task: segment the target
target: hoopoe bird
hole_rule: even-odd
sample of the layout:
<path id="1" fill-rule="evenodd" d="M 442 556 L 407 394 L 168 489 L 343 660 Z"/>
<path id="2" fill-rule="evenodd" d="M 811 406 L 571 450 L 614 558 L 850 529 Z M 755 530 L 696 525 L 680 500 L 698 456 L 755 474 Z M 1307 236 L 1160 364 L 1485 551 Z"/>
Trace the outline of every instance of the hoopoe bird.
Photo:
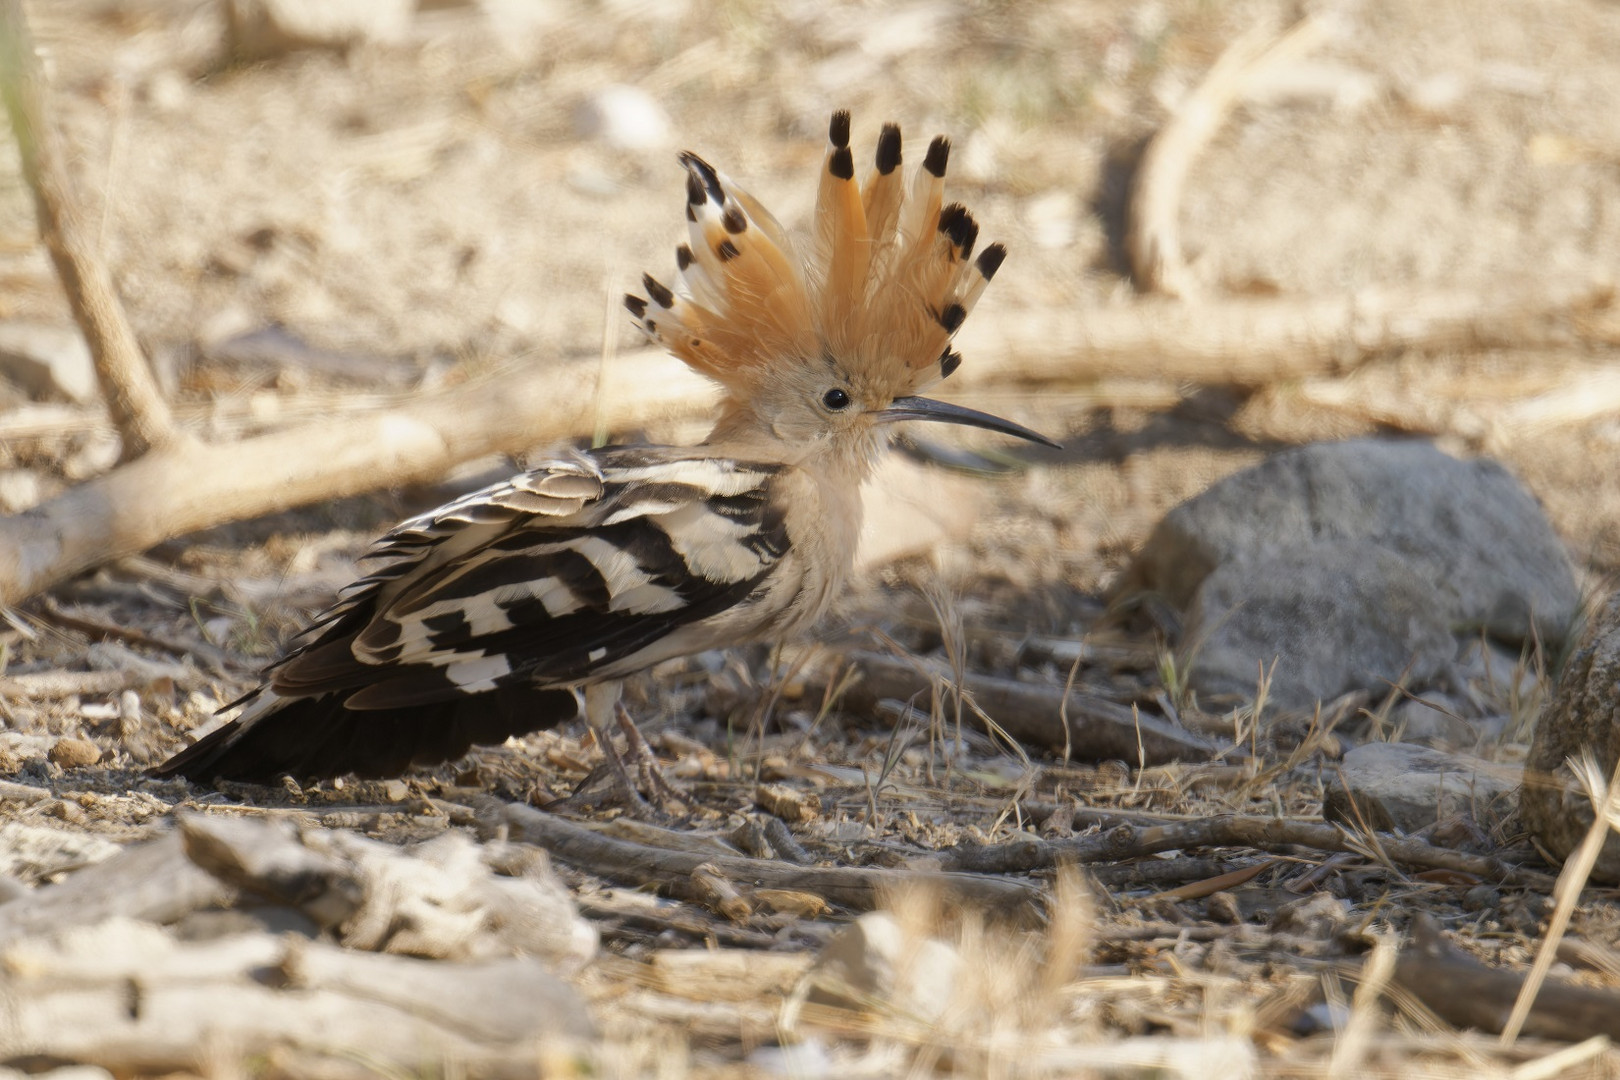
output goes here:
<path id="1" fill-rule="evenodd" d="M 721 388 L 717 420 L 708 438 L 694 446 L 617 447 L 561 453 L 512 478 L 403 522 L 363 555 L 371 568 L 301 635 L 307 640 L 268 667 L 264 682 L 237 702 L 242 713 L 158 767 L 157 775 L 249 781 L 391 776 L 585 715 L 622 778 L 610 725 L 616 718 L 635 751 L 639 735 L 618 702 L 621 679 L 665 660 L 717 648 L 792 637 L 823 615 L 851 572 L 862 513 L 861 490 L 896 421 L 928 420 L 975 426 L 1052 446 L 1044 436 L 1004 419 L 915 395 L 958 369 L 952 338 L 1003 262 L 1006 249 L 994 243 L 973 256 L 979 227 L 963 205 L 942 201 L 950 142 L 935 137 L 909 184 L 903 179 L 901 129 L 883 126 L 872 167 L 858 183 L 847 111 L 832 116 L 810 236 L 793 238 L 761 204 L 698 156 L 686 152 L 688 242 L 677 249 L 678 290 L 644 276 L 645 297 L 628 295 L 624 303 L 643 332 Z"/>

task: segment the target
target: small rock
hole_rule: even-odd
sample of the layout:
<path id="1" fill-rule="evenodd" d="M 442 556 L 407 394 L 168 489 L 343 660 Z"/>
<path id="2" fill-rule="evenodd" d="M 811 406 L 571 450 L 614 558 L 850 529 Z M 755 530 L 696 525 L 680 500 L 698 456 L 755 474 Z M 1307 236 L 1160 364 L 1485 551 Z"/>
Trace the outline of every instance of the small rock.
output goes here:
<path id="1" fill-rule="evenodd" d="M 1527 700 L 1541 686 L 1534 659 L 1518 649 L 1509 651 L 1496 644 L 1484 644 L 1477 638 L 1471 638 L 1465 647 L 1459 660 L 1459 674 L 1472 681 L 1481 689 L 1503 702 Z"/>
<path id="2" fill-rule="evenodd" d="M 574 111 L 574 128 L 581 137 L 598 140 L 616 149 L 628 151 L 648 151 L 662 149 L 672 143 L 672 125 L 666 110 L 650 95 L 635 87 L 615 83 L 590 94 Z"/>
<path id="3" fill-rule="evenodd" d="M 89 350 L 81 334 L 74 327 L 10 320 L 0 323 L 0 375 L 16 383 L 37 400 L 67 400 L 79 404 L 89 404 L 98 398 L 98 390 Z"/>
<path id="4" fill-rule="evenodd" d="M 1244 917 L 1240 906 L 1231 893 L 1226 891 L 1213 893 L 1206 901 L 1206 914 L 1211 921 L 1230 925 L 1237 925 L 1244 922 Z"/>
<path id="5" fill-rule="evenodd" d="M 1081 209 L 1078 194 L 1067 190 L 1053 190 L 1030 199 L 1024 209 L 1025 222 L 1037 246 L 1049 249 L 1060 249 L 1072 246 L 1078 240 Z"/>
<path id="6" fill-rule="evenodd" d="M 416 6 L 416 0 L 226 0 L 227 44 L 232 57 L 240 61 L 271 59 L 300 49 L 348 49 L 364 43 L 391 43 L 404 39 Z"/>
<path id="7" fill-rule="evenodd" d="M 762 809 L 791 824 L 812 821 L 820 815 L 820 799 L 812 793 L 802 792 L 781 784 L 762 784 L 756 786 L 755 801 Z"/>
<path id="8" fill-rule="evenodd" d="M 1374 543 L 1404 557 L 1441 595 L 1439 618 L 1465 629 L 1484 628 L 1507 641 L 1524 641 L 1535 635 L 1553 647 L 1564 640 L 1577 617 L 1580 596 L 1569 557 L 1535 500 L 1499 463 L 1485 459 L 1459 461 L 1422 442 L 1367 439 L 1307 446 L 1277 454 L 1258 465 L 1228 477 L 1171 511 L 1156 527 L 1121 584 L 1160 591 L 1173 603 L 1185 607 L 1208 575 L 1229 560 L 1317 542 L 1357 540 Z"/>
<path id="9" fill-rule="evenodd" d="M 1349 902 L 1325 892 L 1319 892 L 1282 904 L 1275 909 L 1270 924 L 1273 931 L 1315 940 L 1327 940 L 1334 936 L 1347 922 Z"/>
<path id="10" fill-rule="evenodd" d="M 41 474 L 33 470 L 19 467 L 14 467 L 0 471 L 0 513 L 17 513 L 39 504 L 45 498 L 45 488 Z"/>
<path id="11" fill-rule="evenodd" d="M 885 912 L 867 912 L 829 941 L 806 976 L 810 986 L 808 1001 L 852 1009 L 867 1009 L 878 1003 L 891 1012 L 927 1022 L 939 1018 L 950 1004 L 962 959 L 955 949 L 943 942 L 909 933 L 895 917 Z"/>
<path id="12" fill-rule="evenodd" d="M 1203 580 L 1188 618 L 1187 640 L 1200 643 L 1190 665 L 1189 684 L 1212 704 L 1230 696 L 1244 701 L 1254 696 L 1261 666 L 1272 674 L 1268 700 L 1285 709 L 1305 709 L 1358 688 L 1382 695 L 1398 679 L 1420 687 L 1444 670 L 1456 648 L 1443 612 L 1444 603 L 1431 584 L 1404 558 L 1364 540 L 1302 545 L 1232 558 Z"/>
<path id="13" fill-rule="evenodd" d="M 1521 781 L 1522 769 L 1412 745 L 1376 742 L 1354 748 L 1345 755 L 1338 769 L 1328 776 L 1324 789 L 1323 818 L 1351 825 L 1411 833 L 1448 817 L 1461 814 L 1478 820 L 1500 819 L 1511 806 L 1511 794 Z"/>
<path id="14" fill-rule="evenodd" d="M 746 1065 L 764 1075 L 789 1077 L 793 1080 L 820 1080 L 820 1078 L 844 1075 L 844 1067 L 833 1059 L 821 1042 L 812 1039 L 793 1044 L 760 1047 L 748 1055 Z"/>
<path id="15" fill-rule="evenodd" d="M 1591 802 L 1566 765 L 1568 758 L 1590 754 L 1604 779 L 1611 777 L 1620 758 L 1620 701 L 1614 690 L 1620 683 L 1620 593 L 1613 594 L 1596 614 L 1578 651 L 1568 660 L 1552 699 L 1538 720 L 1525 765 L 1527 774 L 1539 780 L 1526 785 L 1520 796 L 1522 818 L 1532 834 L 1553 854 L 1564 859 L 1581 843 L 1593 820 Z M 1620 885 L 1620 833 L 1610 829 L 1591 876 L 1595 881 Z"/>
<path id="16" fill-rule="evenodd" d="M 56 742 L 47 755 L 50 762 L 64 768 L 84 767 L 97 763 L 101 757 L 101 751 L 95 744 L 87 740 L 71 737 L 64 737 Z"/>
<path id="17" fill-rule="evenodd" d="M 1482 734 L 1481 729 L 1462 715 L 1463 707 L 1460 702 L 1436 691 L 1426 691 L 1418 697 L 1402 699 L 1391 711 L 1389 719 L 1400 742 L 1426 745 L 1440 749 L 1474 746 Z"/>
<path id="18" fill-rule="evenodd" d="M 1452 118 L 1471 90 L 1469 82 L 1463 75 L 1455 71 L 1441 71 L 1413 81 L 1401 88 L 1401 95 L 1412 108 L 1435 118 Z"/>

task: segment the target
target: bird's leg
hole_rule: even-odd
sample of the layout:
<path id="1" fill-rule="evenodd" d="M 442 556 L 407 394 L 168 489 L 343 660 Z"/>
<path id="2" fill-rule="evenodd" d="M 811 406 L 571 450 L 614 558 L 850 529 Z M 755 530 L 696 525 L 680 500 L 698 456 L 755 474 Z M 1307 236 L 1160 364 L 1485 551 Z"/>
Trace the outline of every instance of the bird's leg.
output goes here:
<path id="1" fill-rule="evenodd" d="M 657 764 L 656 756 L 620 700 L 615 700 L 614 706 L 617 722 L 626 739 L 626 758 L 634 761 L 638 768 L 644 791 L 662 805 L 673 803 L 678 806 L 684 806 L 685 800 L 663 775 Z"/>
<path id="2" fill-rule="evenodd" d="M 611 737 L 611 717 L 619 707 L 620 684 L 616 682 L 588 685 L 582 693 L 585 717 L 603 754 L 612 795 L 617 802 L 639 818 L 647 816 L 651 808 L 638 791 Z"/>
<path id="3" fill-rule="evenodd" d="M 610 798 L 637 817 L 648 817 L 672 803 L 677 807 L 684 806 L 684 800 L 661 774 L 652 751 L 619 700 L 620 686 L 616 682 L 590 685 L 583 691 L 586 718 L 603 753 L 610 791 Z M 625 735 L 627 747 L 625 754 L 621 756 L 611 736 L 614 719 Z M 626 764 L 627 760 L 634 763 L 641 782 L 637 784 Z M 651 805 L 644 796 L 652 798 Z"/>

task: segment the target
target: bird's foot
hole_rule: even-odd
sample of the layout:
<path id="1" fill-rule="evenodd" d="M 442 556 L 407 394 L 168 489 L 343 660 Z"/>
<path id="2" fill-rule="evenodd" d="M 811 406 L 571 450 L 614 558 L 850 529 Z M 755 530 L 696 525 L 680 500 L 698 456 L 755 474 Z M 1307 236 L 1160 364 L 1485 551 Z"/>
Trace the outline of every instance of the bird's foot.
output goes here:
<path id="1" fill-rule="evenodd" d="M 615 708 L 617 722 L 626 739 L 625 760 L 635 764 L 642 784 L 641 790 L 656 804 L 664 808 L 667 812 L 680 813 L 686 810 L 686 798 L 664 776 L 658 765 L 656 755 L 623 705 L 619 704 Z"/>
<path id="2" fill-rule="evenodd" d="M 597 730 L 596 737 L 604 758 L 604 765 L 584 781 L 574 794 L 563 800 L 563 804 L 578 807 L 617 806 L 633 817 L 643 820 L 655 820 L 685 813 L 686 798 L 668 782 L 658 767 L 655 754 L 625 710 L 620 706 L 616 709 L 618 724 L 625 736 L 626 748 L 622 756 L 607 731 Z"/>

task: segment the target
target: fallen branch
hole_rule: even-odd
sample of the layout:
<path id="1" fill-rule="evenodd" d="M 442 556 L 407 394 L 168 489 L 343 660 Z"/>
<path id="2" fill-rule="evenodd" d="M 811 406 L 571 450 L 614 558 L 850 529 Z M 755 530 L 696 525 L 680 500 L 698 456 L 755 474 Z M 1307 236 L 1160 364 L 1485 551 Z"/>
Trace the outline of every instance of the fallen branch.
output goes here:
<path id="1" fill-rule="evenodd" d="M 38 227 L 87 344 L 107 408 L 121 436 L 124 461 L 174 441 L 178 434 L 171 414 L 130 326 L 109 271 L 97 256 L 78 215 L 58 137 L 46 114 L 44 81 L 19 0 L 0 0 L 0 92 L 18 148 L 22 174 L 33 195 Z"/>
<path id="2" fill-rule="evenodd" d="M 108 859 L 78 871 L 59 884 L 43 886 L 0 907 L 0 945 L 35 934 L 60 931 L 121 918 L 170 924 L 201 908 L 227 905 L 236 892 L 196 865 L 187 857 L 177 832 L 153 841 L 135 845 Z"/>
<path id="3" fill-rule="evenodd" d="M 1268 851 L 1300 846 L 1323 851 L 1365 852 L 1365 844 L 1353 834 L 1331 824 L 1238 815 L 1183 820 L 1166 820 L 1162 824 L 1118 823 L 1106 812 L 1097 813 L 1105 832 L 1064 840 L 1022 839 L 1000 844 L 972 847 L 960 846 L 942 854 L 946 869 L 974 873 L 1023 873 L 1069 863 L 1116 862 L 1167 851 L 1201 847 L 1243 846 Z M 1377 849 L 1393 863 L 1470 874 L 1481 879 L 1545 891 L 1552 886 L 1551 876 L 1513 866 L 1491 857 L 1461 852 L 1410 839 L 1379 834 Z M 1077 823 L 1088 815 L 1084 810 L 1075 812 Z"/>
<path id="4" fill-rule="evenodd" d="M 24 513 L 0 519 L 0 607 L 9 606 L 102 562 L 148 549 L 161 541 L 214 525 L 385 487 L 434 480 L 458 463 L 493 452 L 515 452 L 592 427 L 598 393 L 597 361 L 557 365 L 435 394 L 397 412 L 352 418 L 341 424 L 318 422 L 225 444 L 213 445 L 179 439 L 107 474 L 80 485 Z M 620 429 L 670 411 L 708 406 L 713 391 L 694 375 L 680 373 L 678 361 L 658 359 L 645 365 L 616 364 L 601 395 L 605 423 Z"/>
<path id="5" fill-rule="evenodd" d="M 954 901 L 986 909 L 1020 922 L 1029 922 L 1039 909 L 1041 891 L 1030 883 L 964 873 L 917 872 L 867 867 L 800 867 L 778 861 L 675 851 L 610 837 L 588 827 L 525 806 L 489 800 L 479 802 L 479 820 L 486 830 L 508 827 L 512 839 L 539 846 L 557 860 L 620 884 L 661 887 L 680 897 L 701 902 L 703 898 L 692 889 L 689 876 L 705 863 L 734 882 L 760 887 L 810 892 L 842 906 L 861 911 L 877 909 L 899 886 L 928 885 L 937 887 Z"/>
<path id="6" fill-rule="evenodd" d="M 1432 916 L 1420 914 L 1413 919 L 1411 945 L 1399 955 L 1393 977 L 1393 987 L 1412 996 L 1444 1020 L 1460 1028 L 1473 1028 L 1493 1034 L 1503 1031 L 1526 979 L 1523 973 L 1487 966 L 1448 943 Z M 1550 979 L 1544 984 L 1523 1021 L 1522 1035 L 1576 1042 L 1599 1034 L 1620 1041 L 1620 993 Z"/>
<path id="7" fill-rule="evenodd" d="M 964 688 L 978 706 L 1012 737 L 1061 753 L 1067 745 L 1072 758 L 1097 761 L 1118 760 L 1151 765 L 1216 757 L 1223 749 L 1210 740 L 1151 714 L 1139 714 L 1108 699 L 1072 690 L 1067 696 L 1068 737 L 1066 742 L 1063 720 L 1065 696 L 1062 688 L 974 674 Z M 920 696 L 925 705 L 936 678 L 952 678 L 944 664 L 904 660 L 871 652 L 855 652 L 848 659 L 864 678 L 844 698 L 851 708 L 860 709 L 884 698 L 906 701 Z"/>
<path id="8" fill-rule="evenodd" d="M 1181 253 L 1177 221 L 1182 191 L 1194 159 L 1208 144 L 1250 85 L 1281 63 L 1297 61 L 1327 39 L 1328 23 L 1314 13 L 1302 19 L 1277 39 L 1262 25 L 1248 31 L 1223 52 L 1201 83 L 1181 102 L 1172 118 L 1156 133 L 1144 154 L 1136 174 L 1128 210 L 1126 245 L 1136 285 L 1143 291 L 1188 299 L 1197 292 L 1197 284 Z"/>
<path id="9" fill-rule="evenodd" d="M 1251 389 L 1280 381 L 1348 372 L 1370 358 L 1401 352 L 1458 352 L 1494 348 L 1620 344 L 1620 320 L 1605 316 L 1616 299 L 1612 281 L 1590 274 L 1527 284 L 1520 280 L 1485 289 L 1388 287 L 1326 297 L 1224 298 L 1217 304 L 1191 304 L 1169 299 L 1149 299 L 1125 305 L 1085 309 L 1054 307 L 991 311 L 966 322 L 957 338 L 967 361 L 951 383 L 1006 391 L 1010 383 L 1071 384 L 1097 378 L 1138 376 L 1147 371 L 1162 379 Z"/>
<path id="10" fill-rule="evenodd" d="M 223 1050 L 234 1062 L 268 1056 L 313 1055 L 288 1075 L 354 1075 L 332 1069 L 364 1060 L 372 1070 L 403 1075 L 430 1060 L 481 1075 L 534 1075 L 538 1039 L 592 1039 L 595 1028 L 578 993 L 531 957 L 465 964 L 362 953 L 289 935 L 237 934 L 209 941 L 179 943 L 160 928 L 116 919 L 73 935 L 15 943 L 3 955 L 9 977 L 0 982 L 0 1060 L 59 1059 L 97 1065 L 122 1075 L 173 1071 L 196 1072 Z"/>

